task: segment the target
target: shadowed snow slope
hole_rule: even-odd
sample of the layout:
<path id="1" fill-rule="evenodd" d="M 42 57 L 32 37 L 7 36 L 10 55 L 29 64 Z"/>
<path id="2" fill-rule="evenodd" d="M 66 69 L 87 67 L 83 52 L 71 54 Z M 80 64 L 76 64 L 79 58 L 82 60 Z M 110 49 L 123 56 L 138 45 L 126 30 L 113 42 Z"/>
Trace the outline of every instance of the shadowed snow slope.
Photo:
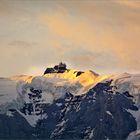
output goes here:
<path id="1" fill-rule="evenodd" d="M 7 78 L 0 78 L 0 104 L 4 104 L 12 101 L 12 100 L 16 99 L 17 95 L 16 84 L 16 82 L 11 80 Z"/>

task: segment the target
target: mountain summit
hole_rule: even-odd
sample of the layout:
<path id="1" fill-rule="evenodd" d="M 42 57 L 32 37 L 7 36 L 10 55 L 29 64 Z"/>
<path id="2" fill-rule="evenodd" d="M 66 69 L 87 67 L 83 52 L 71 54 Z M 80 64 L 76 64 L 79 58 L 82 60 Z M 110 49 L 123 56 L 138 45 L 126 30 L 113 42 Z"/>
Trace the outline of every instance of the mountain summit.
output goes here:
<path id="1" fill-rule="evenodd" d="M 82 71 L 68 69 L 65 63 L 61 63 L 50 68 L 47 68 L 42 76 L 28 76 L 26 75 L 14 76 L 10 78 L 0 78 L 0 139 L 63 139 L 127 139 L 131 140 L 140 138 L 139 129 L 140 131 L 140 110 L 139 112 L 140 104 L 140 75 L 134 75 L 126 73 L 117 75 L 101 76 L 90 70 Z"/>
<path id="2" fill-rule="evenodd" d="M 47 68 L 44 73 L 44 74 L 53 73 L 62 73 L 66 71 L 67 70 L 66 65 L 67 64 L 61 62 L 57 65 L 56 65 L 52 68 Z"/>

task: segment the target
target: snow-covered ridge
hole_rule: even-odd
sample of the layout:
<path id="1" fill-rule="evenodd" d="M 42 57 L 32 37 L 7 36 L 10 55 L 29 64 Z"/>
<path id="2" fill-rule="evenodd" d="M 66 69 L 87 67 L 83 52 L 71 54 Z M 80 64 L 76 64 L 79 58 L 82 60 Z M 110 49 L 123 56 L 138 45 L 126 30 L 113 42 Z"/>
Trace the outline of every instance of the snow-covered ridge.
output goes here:
<path id="1" fill-rule="evenodd" d="M 10 78 L 12 81 L 16 81 L 17 83 L 17 89 L 18 95 L 20 95 L 25 102 L 28 102 L 26 95 L 28 96 L 28 93 L 30 93 L 30 88 L 33 88 L 37 90 L 41 90 L 43 93 L 42 92 L 43 97 L 43 101 L 47 103 L 52 103 L 54 99 L 55 100 L 59 98 L 64 96 L 66 93 L 70 93 L 74 95 L 79 95 L 87 93 L 88 90 L 94 86 L 99 82 L 108 77 L 106 76 L 100 76 L 97 74 L 91 71 L 86 71 L 78 75 L 78 71 L 74 70 L 67 70 L 63 73 L 52 73 L 46 74 L 42 76 L 34 76 L 36 77 L 23 75 L 18 76 L 14 76 Z"/>
<path id="2" fill-rule="evenodd" d="M 139 95 L 140 93 L 140 74 L 136 74 L 122 73 L 124 74 L 113 75 L 109 77 L 109 79 L 113 79 L 113 83 L 112 84 L 116 86 L 119 92 L 122 92 L 129 91 L 132 96 L 133 94 L 136 103 L 140 103 Z"/>
<path id="3" fill-rule="evenodd" d="M 89 88 L 102 81 L 103 80 L 108 78 L 108 76 L 101 76 L 90 70 L 85 71 L 78 75 L 79 71 L 75 70 L 67 70 L 63 73 L 52 73 L 46 74 L 42 76 L 32 76 L 22 75 L 10 77 L 10 79 L 18 82 L 19 81 L 23 81 L 27 83 L 33 83 L 31 82 L 35 79 L 40 79 L 41 81 L 41 77 L 43 81 L 44 77 L 46 78 L 46 82 L 51 82 L 49 81 L 56 83 L 59 81 L 60 84 L 60 81 L 66 81 L 72 83 L 77 83 L 82 84 L 80 85 L 87 89 L 88 88 Z"/>
<path id="4" fill-rule="evenodd" d="M 63 73 L 54 73 L 48 74 L 41 76 L 31 76 L 23 75 L 15 76 L 8 78 L 1 78 L 0 81 L 0 105 L 9 103 L 10 102 L 18 100 L 16 99 L 22 97 L 23 99 L 21 100 L 24 100 L 27 92 L 29 92 L 29 90 L 32 86 L 35 89 L 39 89 L 46 93 L 44 95 L 45 100 L 49 102 L 48 99 L 50 100 L 55 99 L 63 95 L 67 92 L 69 92 L 76 95 L 77 94 L 82 94 L 86 93 L 89 89 L 99 82 L 106 78 L 107 77 L 100 76 L 97 74 L 91 71 L 86 71 L 81 74 L 77 76 L 78 71 L 74 70 L 68 70 Z"/>
<path id="5" fill-rule="evenodd" d="M 118 75 L 105 76 L 101 76 L 97 74 L 92 71 L 88 70 L 84 72 L 77 76 L 78 71 L 76 70 L 67 70 L 63 73 L 52 73 L 46 74 L 42 76 L 32 76 L 22 75 L 10 77 L 7 82 L 8 82 L 8 83 L 4 82 L 6 80 L 4 79 L 0 79 L 1 84 L 0 86 L 4 84 L 8 86 L 9 81 L 13 85 L 12 88 L 14 88 L 14 93 L 10 93 L 15 95 L 14 97 L 16 101 L 16 95 L 21 97 L 26 95 L 26 92 L 29 92 L 29 90 L 32 86 L 32 88 L 42 90 L 44 93 L 44 97 L 46 101 L 51 102 L 56 99 L 62 96 L 67 92 L 69 92 L 75 95 L 85 94 L 90 88 L 94 87 L 97 83 L 108 80 L 113 79 L 113 85 L 115 85 L 119 91 L 120 92 L 128 91 L 135 96 L 135 99 L 137 103 L 139 103 L 140 81 L 140 75 L 136 74 L 128 74 L 126 73 Z M 5 93 L 11 90 L 10 87 L 6 86 L 4 90 L 2 86 L 0 92 L 2 92 L 3 90 L 5 96 Z M 8 102 L 6 101 L 0 101 L 0 105 L 3 102 Z M 49 100 L 47 99 L 52 100 L 52 101 L 47 101 Z"/>
<path id="6" fill-rule="evenodd" d="M 99 82 L 106 78 L 107 77 L 100 76 L 97 74 L 91 71 L 80 72 L 75 70 L 67 70 L 63 73 L 49 73 L 42 76 L 32 76 L 22 75 L 10 77 L 8 80 L 12 83 L 14 83 L 13 87 L 15 90 L 10 95 L 6 95 L 3 97 L 10 97 L 11 99 L 5 98 L 4 100 L 5 104 L 0 103 L 1 109 L 1 113 L 5 113 L 9 112 L 9 109 L 16 109 L 27 121 L 31 126 L 35 126 L 36 122 L 43 116 L 37 115 L 41 110 L 40 106 L 36 108 L 36 107 L 39 103 L 41 107 L 41 104 L 51 104 L 56 100 L 59 98 L 64 98 L 66 93 L 70 93 L 76 96 L 77 95 L 86 94 L 88 90 L 94 86 Z M 20 108 L 24 108 L 25 103 L 27 107 L 31 103 L 34 109 L 31 113 L 25 111 L 25 115 L 23 112 L 20 112 Z M 8 88 L 10 87 L 6 87 L 4 92 L 6 93 L 6 91 L 10 91 L 12 90 Z M 12 99 L 11 97 L 10 96 L 14 95 Z M 47 116 L 47 113 L 43 115 Z"/>

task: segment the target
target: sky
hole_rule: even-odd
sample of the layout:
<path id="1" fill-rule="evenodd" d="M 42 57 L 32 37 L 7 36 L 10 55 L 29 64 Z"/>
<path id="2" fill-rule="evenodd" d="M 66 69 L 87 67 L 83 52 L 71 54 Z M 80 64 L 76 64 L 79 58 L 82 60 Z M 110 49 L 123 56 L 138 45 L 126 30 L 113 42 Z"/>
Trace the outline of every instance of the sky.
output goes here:
<path id="1" fill-rule="evenodd" d="M 140 0 L 23 0 L 0 0 L 0 77 L 5 76 L 9 76 L 22 74 L 35 75 L 41 75 L 47 67 L 53 66 L 61 61 L 67 63 L 68 68 L 80 70 L 92 70 L 102 75 L 108 74 L 125 72 L 134 73 L 140 73 L 140 4 Z"/>

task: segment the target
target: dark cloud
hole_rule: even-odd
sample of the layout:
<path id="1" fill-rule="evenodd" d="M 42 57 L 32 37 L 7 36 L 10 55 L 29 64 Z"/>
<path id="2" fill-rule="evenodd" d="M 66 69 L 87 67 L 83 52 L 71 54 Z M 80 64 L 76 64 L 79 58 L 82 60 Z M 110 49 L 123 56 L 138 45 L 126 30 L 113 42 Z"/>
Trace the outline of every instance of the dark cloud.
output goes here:
<path id="1" fill-rule="evenodd" d="M 17 41 L 10 42 L 8 45 L 14 47 L 23 47 L 24 48 L 33 47 L 37 45 L 38 44 L 34 42 L 30 42 L 17 40 Z"/>

